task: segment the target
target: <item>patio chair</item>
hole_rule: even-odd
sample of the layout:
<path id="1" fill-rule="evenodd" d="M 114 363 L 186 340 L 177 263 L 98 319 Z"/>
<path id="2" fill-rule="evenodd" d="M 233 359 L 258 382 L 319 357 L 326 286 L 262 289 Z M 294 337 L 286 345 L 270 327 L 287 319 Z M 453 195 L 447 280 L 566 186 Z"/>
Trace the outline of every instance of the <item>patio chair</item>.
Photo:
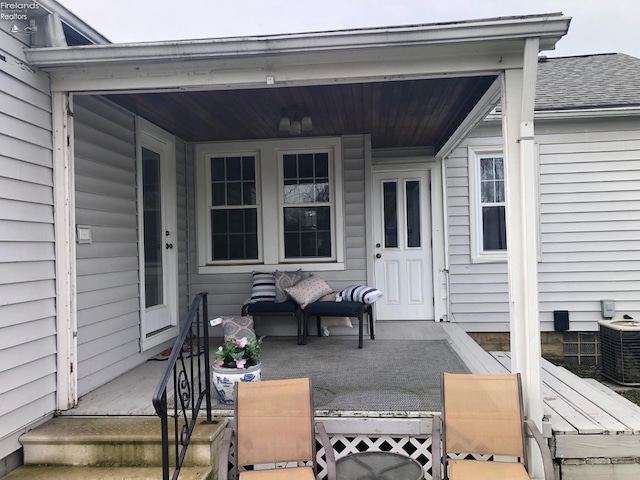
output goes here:
<path id="1" fill-rule="evenodd" d="M 554 480 L 553 464 L 549 448 L 533 421 L 524 419 L 520 374 L 485 375 L 444 373 L 442 379 L 442 418 L 434 416 L 433 429 L 433 479 L 440 479 L 440 466 L 444 464 L 444 478 L 452 480 L 478 479 L 507 480 L 529 479 L 525 438 L 525 431 L 534 437 L 542 453 L 545 479 Z M 466 454 L 477 454 L 507 457 L 514 461 L 482 461 L 465 459 Z M 462 459 L 449 458 L 449 454 L 463 454 Z M 440 438 L 441 430 L 443 455 L 441 455 Z"/>
<path id="2" fill-rule="evenodd" d="M 326 457 L 328 480 L 335 480 L 336 476 L 334 451 L 324 427 L 319 421 L 314 423 L 312 389 L 311 380 L 307 378 L 263 381 L 252 383 L 237 383 L 235 393 L 235 429 L 228 427 L 224 435 L 220 458 L 218 479 L 227 480 L 230 448 L 230 444 L 233 438 L 235 452 L 237 479 L 242 480 L 265 480 L 269 479 L 284 480 L 315 480 L 317 470 L 315 432 L 317 430 Z M 285 468 L 273 468 L 276 463 L 293 463 L 297 466 Z M 240 467 L 254 466 L 253 470 L 239 471 Z M 260 469 L 270 465 L 272 469 Z"/>

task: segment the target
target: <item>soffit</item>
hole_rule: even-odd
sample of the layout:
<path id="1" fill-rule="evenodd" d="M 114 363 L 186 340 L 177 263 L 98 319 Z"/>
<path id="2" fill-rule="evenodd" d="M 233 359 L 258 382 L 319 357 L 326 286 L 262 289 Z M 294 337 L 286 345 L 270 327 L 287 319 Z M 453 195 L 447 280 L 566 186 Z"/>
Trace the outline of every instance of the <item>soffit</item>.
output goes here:
<path id="1" fill-rule="evenodd" d="M 313 118 L 313 130 L 307 136 L 332 136 L 356 134 L 370 134 L 373 148 L 433 147 L 436 152 L 446 142 L 495 80 L 495 74 L 485 76 L 306 86 L 182 92 L 106 95 L 107 98 L 154 123 L 185 141 L 194 142 L 227 141 L 292 137 L 278 129 L 283 109 L 299 106 Z"/>

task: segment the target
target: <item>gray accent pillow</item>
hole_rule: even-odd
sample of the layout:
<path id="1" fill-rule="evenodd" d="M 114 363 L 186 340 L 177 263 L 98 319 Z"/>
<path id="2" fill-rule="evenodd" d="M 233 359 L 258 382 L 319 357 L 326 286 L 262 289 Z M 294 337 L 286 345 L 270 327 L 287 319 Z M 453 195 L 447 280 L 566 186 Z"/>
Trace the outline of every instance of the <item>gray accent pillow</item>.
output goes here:
<path id="1" fill-rule="evenodd" d="M 276 271 L 274 275 L 276 292 L 275 303 L 281 303 L 286 301 L 290 298 L 285 289 L 292 287 L 302 280 L 302 271 L 300 269 L 296 271 Z"/>
<path id="2" fill-rule="evenodd" d="M 233 316 L 229 317 L 223 317 L 222 322 L 222 326 L 225 342 L 229 340 L 255 337 L 254 323 L 252 317 L 240 316 Z"/>

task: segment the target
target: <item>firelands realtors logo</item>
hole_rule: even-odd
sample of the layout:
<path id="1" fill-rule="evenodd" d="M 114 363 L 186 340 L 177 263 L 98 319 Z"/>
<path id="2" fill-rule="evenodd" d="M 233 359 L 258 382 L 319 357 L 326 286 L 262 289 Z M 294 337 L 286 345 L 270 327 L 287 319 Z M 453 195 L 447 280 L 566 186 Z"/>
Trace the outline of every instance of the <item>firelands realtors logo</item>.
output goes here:
<path id="1" fill-rule="evenodd" d="M 41 8 L 39 4 L 35 2 L 26 3 L 14 2 L 8 2 L 0 1 L 0 23 L 4 29 L 6 24 L 10 33 L 18 35 L 25 34 L 25 35 L 35 33 L 37 28 L 35 25 L 35 17 L 32 13 Z"/>

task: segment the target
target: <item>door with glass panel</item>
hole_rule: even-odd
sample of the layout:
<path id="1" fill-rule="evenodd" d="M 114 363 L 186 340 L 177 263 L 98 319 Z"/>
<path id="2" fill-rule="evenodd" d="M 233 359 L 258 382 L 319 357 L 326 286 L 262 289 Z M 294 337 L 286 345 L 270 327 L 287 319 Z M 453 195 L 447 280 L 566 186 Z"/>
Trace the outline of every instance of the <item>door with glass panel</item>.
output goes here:
<path id="1" fill-rule="evenodd" d="M 171 337 L 170 330 L 177 325 L 177 236 L 175 172 L 175 144 L 172 136 L 156 127 L 141 120 L 139 125 L 138 170 L 140 256 L 142 345 L 144 350 Z"/>
<path id="2" fill-rule="evenodd" d="M 401 171 L 379 172 L 373 174 L 374 266 L 376 287 L 385 294 L 375 305 L 377 320 L 434 320 L 433 303 L 431 229 L 431 218 L 429 194 L 429 172 L 425 170 L 418 171 Z"/>

